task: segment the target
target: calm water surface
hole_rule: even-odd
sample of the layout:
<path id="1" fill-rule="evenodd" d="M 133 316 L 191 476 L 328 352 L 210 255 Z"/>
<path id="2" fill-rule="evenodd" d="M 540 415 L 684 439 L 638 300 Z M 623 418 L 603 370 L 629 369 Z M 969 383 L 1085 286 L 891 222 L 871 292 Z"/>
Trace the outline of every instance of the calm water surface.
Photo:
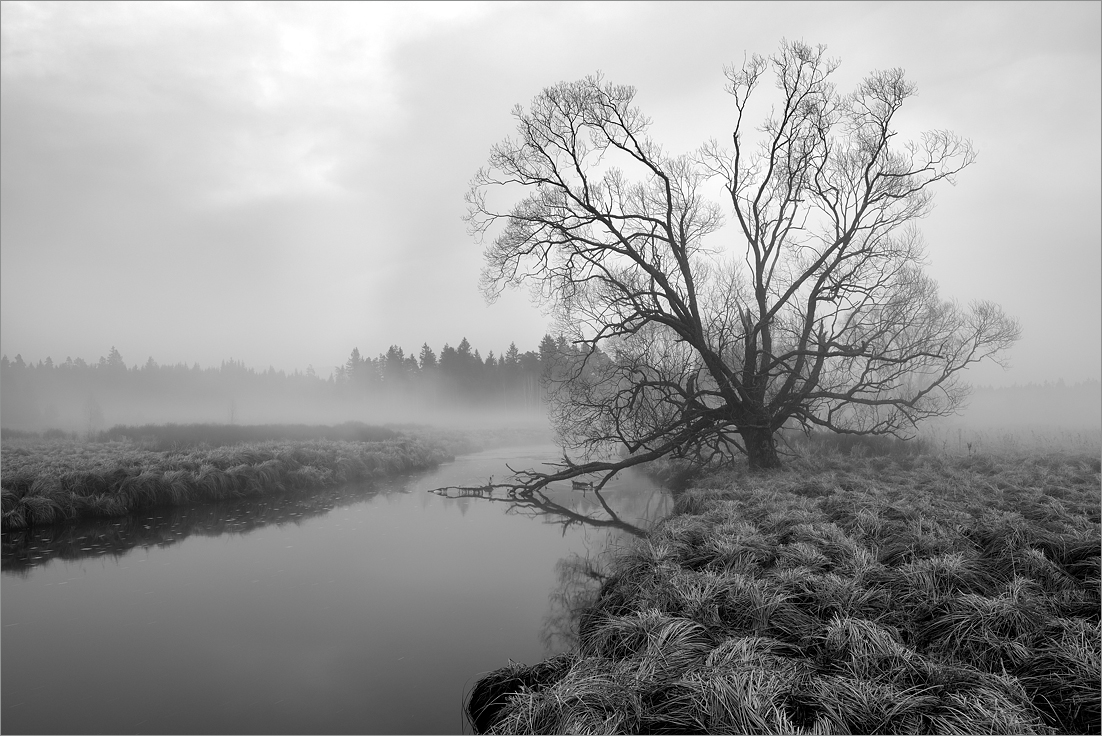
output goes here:
<path id="1" fill-rule="evenodd" d="M 523 468 L 555 459 L 555 447 L 542 446 L 497 450 L 463 457 L 432 472 L 372 486 L 347 487 L 310 496 L 164 510 L 108 522 L 48 528 L 25 535 L 5 534 L 0 599 L 2 610 L 2 731 L 6 733 L 457 733 L 468 730 L 461 712 L 464 696 L 479 674 L 515 660 L 532 664 L 561 646 L 562 595 L 572 590 L 571 563 L 631 538 L 631 527 L 645 528 L 669 512 L 670 496 L 645 478 L 624 474 L 602 494 L 623 524 L 599 527 L 576 523 L 563 528 L 563 516 L 476 499 L 446 499 L 426 491 L 443 485 L 481 485 L 489 475 L 507 477 L 506 463 Z M 551 497 L 573 512 L 609 518 L 594 498 L 563 488 Z"/>

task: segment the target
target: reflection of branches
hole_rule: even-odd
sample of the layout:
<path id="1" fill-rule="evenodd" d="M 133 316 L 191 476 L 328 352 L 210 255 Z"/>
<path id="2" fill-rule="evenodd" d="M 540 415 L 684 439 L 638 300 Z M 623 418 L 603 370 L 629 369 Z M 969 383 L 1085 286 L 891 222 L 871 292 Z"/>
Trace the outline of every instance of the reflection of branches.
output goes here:
<path id="1" fill-rule="evenodd" d="M 618 529 L 638 537 L 645 537 L 648 533 L 643 529 L 623 520 L 611 507 L 601 493 L 600 484 L 592 492 L 593 497 L 598 501 L 607 517 L 603 517 L 580 513 L 553 500 L 540 489 L 527 488 L 522 484 L 505 483 L 491 484 L 483 486 L 449 486 L 430 490 L 435 494 L 448 498 L 479 498 L 490 501 L 509 504 L 508 512 L 520 514 L 529 518 L 548 517 L 549 523 L 561 523 L 563 534 L 573 525 Z M 504 491 L 504 495 L 494 495 L 495 490 Z"/>
<path id="2" fill-rule="evenodd" d="M 535 489 L 525 484 L 527 475 L 523 472 L 514 476 L 520 482 L 493 483 L 491 477 L 490 482 L 482 486 L 454 486 L 432 489 L 433 493 L 448 498 L 477 498 L 507 504 L 507 513 L 518 513 L 531 518 L 544 517 L 548 523 L 560 524 L 564 533 L 573 525 L 620 530 L 636 537 L 647 537 L 647 530 L 623 520 L 601 492 L 605 481 L 597 484 L 580 483 L 574 488 L 583 490 L 586 498 L 592 497 L 600 506 L 601 515 L 580 512 L 553 500 L 545 491 L 547 484 Z M 573 649 L 577 642 L 579 615 L 595 602 L 607 577 L 600 563 L 600 557 L 573 553 L 555 564 L 559 583 L 550 595 L 550 607 L 541 627 L 541 641 L 548 652 L 558 652 Z M 654 488 L 646 500 L 646 508 L 641 512 L 637 509 L 631 516 L 652 521 L 661 510 L 650 505 L 657 498 L 669 498 Z M 611 543 L 614 536 L 610 535 L 605 543 Z"/>
<path id="3" fill-rule="evenodd" d="M 568 651 L 577 647 L 579 614 L 596 602 L 601 586 L 609 577 L 601 570 L 599 562 L 590 557 L 574 553 L 558 562 L 555 567 L 560 583 L 550 596 L 550 609 L 542 624 L 540 636 L 541 642 L 548 652 Z"/>

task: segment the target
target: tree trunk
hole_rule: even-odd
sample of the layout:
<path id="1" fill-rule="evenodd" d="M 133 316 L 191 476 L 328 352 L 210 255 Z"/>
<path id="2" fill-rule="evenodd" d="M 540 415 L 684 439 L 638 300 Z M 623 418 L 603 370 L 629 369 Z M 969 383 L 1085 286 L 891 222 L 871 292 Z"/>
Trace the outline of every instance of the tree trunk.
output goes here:
<path id="1" fill-rule="evenodd" d="M 766 429 L 756 428 L 748 428 L 739 430 L 747 451 L 748 462 L 751 469 L 773 469 L 781 466 L 772 432 Z"/>

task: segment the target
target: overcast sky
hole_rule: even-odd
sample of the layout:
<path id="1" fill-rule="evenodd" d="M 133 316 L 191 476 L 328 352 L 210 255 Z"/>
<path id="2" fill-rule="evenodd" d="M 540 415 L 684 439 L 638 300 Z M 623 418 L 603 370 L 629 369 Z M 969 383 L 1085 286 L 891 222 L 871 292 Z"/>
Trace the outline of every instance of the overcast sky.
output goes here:
<path id="1" fill-rule="evenodd" d="M 768 54 L 785 38 L 825 44 L 842 63 L 837 82 L 846 91 L 873 68 L 903 67 L 920 92 L 900 113 L 903 131 L 947 128 L 973 140 L 980 157 L 955 186 L 938 189 L 934 213 L 922 222 L 933 274 L 947 299 L 991 299 L 1022 320 L 1025 335 L 1010 356 L 1012 368 L 973 370 L 973 381 L 991 385 L 1099 378 L 1102 347 L 1102 164 L 1102 5 L 1098 3 L 794 3 L 308 4 L 2 3 L 0 199 L 0 350 L 10 357 L 96 360 L 116 345 L 127 363 L 240 360 L 253 367 L 329 371 L 355 348 L 373 356 L 394 343 L 410 350 L 468 339 L 479 350 L 533 349 L 550 322 L 518 292 L 488 307 L 477 289 L 482 250 L 465 231 L 463 194 L 492 145 L 513 131 L 510 109 L 548 86 L 602 70 L 609 81 L 638 88 L 637 102 L 654 121 L 652 134 L 670 152 L 690 152 L 709 138 L 726 139 L 732 127 L 722 68 L 753 52 Z"/>

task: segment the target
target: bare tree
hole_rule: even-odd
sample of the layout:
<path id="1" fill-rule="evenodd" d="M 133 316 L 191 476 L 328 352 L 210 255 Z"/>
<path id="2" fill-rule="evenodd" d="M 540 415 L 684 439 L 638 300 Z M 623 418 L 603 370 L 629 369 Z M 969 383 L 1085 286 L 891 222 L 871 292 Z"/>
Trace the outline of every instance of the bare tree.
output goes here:
<path id="1" fill-rule="evenodd" d="M 486 245 L 482 287 L 491 302 L 506 287 L 527 284 L 557 318 L 571 341 L 552 380 L 552 415 L 561 440 L 576 456 L 546 471 L 525 471 L 516 476 L 515 491 L 590 473 L 601 473 L 601 484 L 622 468 L 666 456 L 705 459 L 745 452 L 751 468 L 778 467 L 775 433 L 784 426 L 908 437 L 921 419 L 953 413 L 968 393 L 959 373 L 973 362 L 1000 357 L 1019 336 L 1019 324 L 988 301 L 963 306 L 939 299 L 936 284 L 921 271 L 925 252 L 915 222 L 931 210 L 932 189 L 974 162 L 972 144 L 947 131 L 926 132 L 916 141 L 897 144 L 892 120 L 915 89 L 900 69 L 872 72 L 849 94 L 839 94 L 830 80 L 838 65 L 819 47 L 783 42 L 777 54 L 725 70 L 736 113 L 731 149 L 710 141 L 693 155 L 669 156 L 647 136 L 649 121 L 633 104 L 634 88 L 606 83 L 600 75 L 544 89 L 526 109 L 514 107 L 518 135 L 493 146 L 488 167 L 477 172 L 467 197 L 469 226 Z M 759 127 L 753 127 L 751 104 L 758 109 L 768 71 L 776 78 L 772 109 Z"/>

